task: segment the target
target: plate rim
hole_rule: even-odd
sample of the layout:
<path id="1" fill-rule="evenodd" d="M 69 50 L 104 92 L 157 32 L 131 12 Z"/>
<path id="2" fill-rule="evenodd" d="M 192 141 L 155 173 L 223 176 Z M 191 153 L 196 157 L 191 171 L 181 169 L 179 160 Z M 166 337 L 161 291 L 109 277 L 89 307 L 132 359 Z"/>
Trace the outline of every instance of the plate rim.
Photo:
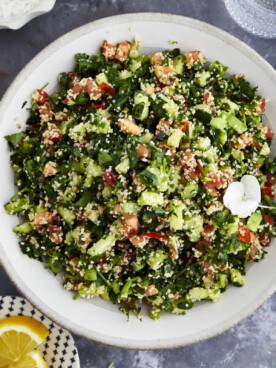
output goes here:
<path id="1" fill-rule="evenodd" d="M 74 40 L 83 35 L 104 27 L 108 23 L 111 28 L 114 25 L 132 22 L 161 22 L 178 24 L 187 26 L 201 31 L 205 31 L 219 39 L 230 44 L 252 60 L 268 74 L 272 81 L 276 86 L 276 72 L 272 66 L 261 56 L 254 50 L 236 37 L 217 27 L 196 19 L 188 17 L 166 13 L 151 12 L 129 13 L 102 18 L 88 23 L 72 30 L 57 39 L 48 45 L 26 64 L 13 81 L 5 93 L 0 103 L 0 124 L 6 108 L 10 103 L 13 97 L 13 93 L 16 89 L 17 85 L 24 81 L 26 75 L 42 61 L 57 50 L 63 45 Z M 22 295 L 42 313 L 59 325 L 75 334 L 96 342 L 106 345 L 132 349 L 168 349 L 187 346 L 207 339 L 218 335 L 229 329 L 250 315 L 266 301 L 276 290 L 276 280 L 270 283 L 260 295 L 254 303 L 244 308 L 233 318 L 229 318 L 215 326 L 186 337 L 171 338 L 167 341 L 156 340 L 134 340 L 130 341 L 125 338 L 121 338 L 113 337 L 80 327 L 68 319 L 63 317 L 48 306 L 38 298 L 21 278 L 15 276 L 16 272 L 5 253 L 0 242 L 0 262 L 12 282 Z"/>

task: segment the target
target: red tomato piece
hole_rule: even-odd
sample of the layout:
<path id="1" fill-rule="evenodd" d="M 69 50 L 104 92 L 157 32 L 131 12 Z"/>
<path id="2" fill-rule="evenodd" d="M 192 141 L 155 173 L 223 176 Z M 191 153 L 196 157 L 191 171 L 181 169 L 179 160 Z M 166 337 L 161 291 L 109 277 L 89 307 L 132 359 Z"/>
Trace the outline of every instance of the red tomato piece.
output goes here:
<path id="1" fill-rule="evenodd" d="M 107 184 L 113 187 L 115 186 L 117 178 L 116 174 L 110 170 L 105 170 L 102 174 L 103 177 Z"/>
<path id="2" fill-rule="evenodd" d="M 180 123 L 179 128 L 180 129 L 185 133 L 187 129 L 189 126 L 190 122 L 188 121 L 184 121 Z"/>
<path id="3" fill-rule="evenodd" d="M 191 172 L 189 176 L 190 176 L 191 179 L 195 179 L 199 177 L 200 173 L 201 172 L 197 169 L 195 169 L 195 170 Z"/>
<path id="4" fill-rule="evenodd" d="M 263 214 L 263 220 L 270 225 L 274 226 L 272 225 L 274 225 L 274 221 L 272 217 L 269 215 L 265 214 L 264 216 Z"/>
<path id="5" fill-rule="evenodd" d="M 105 101 L 101 101 L 103 102 L 96 102 L 91 105 L 96 109 L 106 109 L 108 105 L 109 104 Z"/>
<path id="6" fill-rule="evenodd" d="M 156 232 L 150 232 L 142 234 L 143 238 L 144 237 L 155 239 L 166 242 L 168 240 L 168 236 L 164 234 Z"/>
<path id="7" fill-rule="evenodd" d="M 270 196 L 268 197 L 273 198 L 273 193 L 271 188 L 263 187 L 265 188 L 261 188 L 261 192 L 265 195 Z"/>
<path id="8" fill-rule="evenodd" d="M 58 244 L 62 243 L 62 228 L 60 226 L 56 225 L 49 225 L 47 229 L 48 233 L 49 231 L 49 236 L 52 242 Z"/>
<path id="9" fill-rule="evenodd" d="M 197 250 L 203 253 L 206 253 L 210 247 L 211 246 L 211 242 L 207 240 L 203 239 L 201 240 L 197 243 L 196 248 Z"/>
<path id="10" fill-rule="evenodd" d="M 240 227 L 238 233 L 238 238 L 242 241 L 246 243 L 250 243 L 251 239 L 251 235 L 250 230 L 243 226 L 244 227 Z"/>
<path id="11" fill-rule="evenodd" d="M 101 83 L 100 83 L 99 87 L 102 92 L 106 94 L 112 95 L 115 94 L 116 91 L 114 87 L 113 88 L 110 84 L 103 82 Z"/>
<path id="12" fill-rule="evenodd" d="M 263 247 L 267 247 L 270 246 L 272 239 L 265 233 L 264 233 L 259 236 L 259 240 L 261 244 Z"/>
<path id="13" fill-rule="evenodd" d="M 260 107 L 262 111 L 264 111 L 266 103 L 266 102 L 265 98 L 261 98 L 263 99 L 260 99 Z"/>
<path id="14" fill-rule="evenodd" d="M 105 259 L 100 259 L 98 263 L 101 267 L 102 266 L 107 263 L 107 260 Z"/>
<path id="15" fill-rule="evenodd" d="M 270 128 L 269 127 L 265 135 L 266 139 L 271 140 L 272 140 L 274 133 L 272 129 Z"/>
<path id="16" fill-rule="evenodd" d="M 48 96 L 47 92 L 44 91 L 40 89 L 37 89 L 38 94 L 38 98 L 37 101 L 38 105 L 42 105 L 47 101 L 48 97 Z"/>

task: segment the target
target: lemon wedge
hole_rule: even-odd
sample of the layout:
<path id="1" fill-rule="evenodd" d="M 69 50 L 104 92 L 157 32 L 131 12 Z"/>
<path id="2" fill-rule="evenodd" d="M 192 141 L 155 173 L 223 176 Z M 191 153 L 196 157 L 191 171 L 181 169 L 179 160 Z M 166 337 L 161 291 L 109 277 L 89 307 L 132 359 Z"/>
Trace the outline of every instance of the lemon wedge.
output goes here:
<path id="1" fill-rule="evenodd" d="M 5 367 L 8 368 L 47 368 L 47 365 L 40 352 L 36 350 L 33 350 L 25 355 L 18 361 L 7 366 Z"/>
<path id="2" fill-rule="evenodd" d="M 0 367 L 8 367 L 13 364 L 11 367 L 24 367 L 21 365 L 14 365 L 15 363 L 19 363 L 20 359 L 27 355 L 29 353 L 46 339 L 49 333 L 46 327 L 41 323 L 31 317 L 25 316 L 14 316 L 12 317 L 8 317 L 0 321 Z M 36 353 L 33 355 L 38 359 Z"/>

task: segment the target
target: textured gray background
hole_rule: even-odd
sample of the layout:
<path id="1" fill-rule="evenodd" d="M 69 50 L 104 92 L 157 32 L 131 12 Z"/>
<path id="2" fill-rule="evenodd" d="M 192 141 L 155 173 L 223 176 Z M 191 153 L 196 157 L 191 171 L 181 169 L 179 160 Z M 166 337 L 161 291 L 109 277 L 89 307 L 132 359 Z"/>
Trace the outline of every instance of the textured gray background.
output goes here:
<path id="1" fill-rule="evenodd" d="M 276 63 L 276 40 L 266 40 L 250 35 L 237 26 L 227 13 L 222 0 L 78 0 L 57 0 L 55 7 L 51 12 L 33 20 L 18 31 L 0 30 L 0 98 L 13 79 L 26 63 L 30 60 L 42 49 L 51 42 L 68 31 L 93 20 L 111 15 L 134 12 L 151 11 L 159 11 L 183 15 L 199 19 L 215 25 L 238 37 L 256 50 L 275 67 Z M 271 368 L 276 367 L 276 294 L 256 312 L 250 317 L 225 333 L 207 341 L 190 346 L 173 350 L 149 351 L 127 350 L 108 347 L 87 341 L 83 338 L 75 337 L 80 356 L 81 368 L 107 368 L 110 363 L 114 361 L 116 368 L 240 368 Z M 18 292 L 0 267 L 0 295 L 17 295 Z"/>

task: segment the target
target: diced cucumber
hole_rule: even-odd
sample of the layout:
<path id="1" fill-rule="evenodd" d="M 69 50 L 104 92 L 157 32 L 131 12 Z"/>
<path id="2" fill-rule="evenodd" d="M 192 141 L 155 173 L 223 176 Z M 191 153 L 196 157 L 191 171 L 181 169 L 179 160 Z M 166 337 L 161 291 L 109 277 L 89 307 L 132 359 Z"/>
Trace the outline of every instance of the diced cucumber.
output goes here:
<path id="1" fill-rule="evenodd" d="M 220 296 L 220 290 L 217 288 L 212 288 L 208 289 L 200 287 L 195 287 L 191 289 L 190 289 L 188 293 L 188 298 L 192 300 L 193 301 L 198 301 L 206 299 L 210 299 L 215 302 L 215 301 L 219 300 Z"/>
<path id="2" fill-rule="evenodd" d="M 172 134 L 168 137 L 168 142 L 167 140 L 168 145 L 175 148 L 179 147 L 181 140 L 184 135 L 184 133 L 179 129 L 175 129 Z"/>
<path id="3" fill-rule="evenodd" d="M 122 80 L 130 78 L 133 76 L 132 72 L 127 70 L 123 70 L 119 72 L 119 79 L 123 79 Z"/>
<path id="4" fill-rule="evenodd" d="M 237 149 L 232 149 L 232 152 L 231 153 L 235 160 L 240 161 L 238 162 L 242 162 L 244 159 L 244 154 L 241 150 Z"/>
<path id="5" fill-rule="evenodd" d="M 192 217 L 188 216 L 184 216 L 184 224 L 183 228 L 191 242 L 196 242 L 200 239 L 202 231 L 203 231 L 203 217 L 200 215 L 196 215 Z"/>
<path id="6" fill-rule="evenodd" d="M 139 59 L 131 59 L 130 61 L 129 68 L 131 72 L 135 73 L 137 69 L 138 70 L 140 67 L 141 69 L 142 63 Z"/>
<path id="7" fill-rule="evenodd" d="M 86 133 L 86 129 L 84 123 L 78 123 L 80 124 L 76 125 L 70 129 L 69 130 L 68 136 L 73 140 L 76 141 L 81 141 L 84 137 Z"/>
<path id="8" fill-rule="evenodd" d="M 173 59 L 173 64 L 175 72 L 178 75 L 182 75 L 184 71 L 184 67 L 185 61 L 184 55 L 181 54 L 177 56 Z"/>
<path id="9" fill-rule="evenodd" d="M 148 191 L 146 190 L 141 193 L 138 199 L 138 205 L 141 206 L 148 206 L 155 207 L 162 206 L 164 203 L 164 198 L 162 193 L 157 193 L 152 191 Z"/>
<path id="10" fill-rule="evenodd" d="M 229 106 L 229 110 L 230 114 L 232 111 L 233 113 L 239 110 L 240 109 L 239 105 L 238 105 L 230 100 L 231 99 L 225 98 L 224 97 L 221 101 L 221 103 L 226 104 Z"/>
<path id="11" fill-rule="evenodd" d="M 227 132 L 223 130 L 219 131 L 219 132 L 217 136 L 217 141 L 220 145 L 224 145 L 227 141 L 228 135 L 227 137 Z"/>
<path id="12" fill-rule="evenodd" d="M 138 208 L 139 208 L 137 204 L 138 203 L 132 202 L 124 202 L 126 203 L 122 203 L 121 206 L 122 213 L 126 213 L 135 214 L 138 212 Z"/>
<path id="13" fill-rule="evenodd" d="M 198 72 L 196 73 L 195 77 L 195 81 L 199 86 L 203 87 L 207 84 L 209 79 L 210 79 L 211 75 L 210 72 L 206 71 L 202 70 L 204 71 Z"/>
<path id="14" fill-rule="evenodd" d="M 239 220 L 238 216 L 235 216 L 234 219 L 234 221 L 230 223 L 227 223 L 225 227 L 226 234 L 227 236 L 231 236 L 232 234 L 236 234 L 238 232 L 239 226 Z"/>
<path id="15" fill-rule="evenodd" d="M 183 199 L 189 199 L 195 197 L 197 195 L 199 187 L 197 183 L 194 181 L 189 181 L 185 186 L 180 192 Z"/>
<path id="16" fill-rule="evenodd" d="M 93 124 L 89 125 L 89 132 L 92 132 L 100 134 L 107 134 L 111 132 L 112 132 L 111 123 L 111 121 L 110 120 L 106 118 L 102 118 L 97 124 Z"/>
<path id="17" fill-rule="evenodd" d="M 122 174 L 126 174 L 130 168 L 130 161 L 128 157 L 127 157 L 123 159 L 122 160 L 115 168 L 117 172 Z"/>
<path id="18" fill-rule="evenodd" d="M 212 111 L 210 106 L 205 104 L 197 104 L 199 105 L 196 105 L 193 107 L 195 110 L 199 110 L 206 113 L 211 114 L 212 114 Z"/>
<path id="19" fill-rule="evenodd" d="M 202 151 L 206 151 L 210 148 L 211 144 L 211 142 L 209 138 L 207 137 L 199 137 L 195 143 L 195 148 L 196 148 Z"/>
<path id="20" fill-rule="evenodd" d="M 137 92 L 134 97 L 134 101 L 133 116 L 138 119 L 142 121 L 146 119 L 148 117 L 149 111 L 149 106 L 150 104 L 148 95 L 147 95 L 143 92 Z"/>
<path id="21" fill-rule="evenodd" d="M 174 118 L 177 115 L 179 107 L 178 106 L 175 102 L 166 96 L 162 94 L 161 93 L 159 97 L 164 101 L 163 108 L 170 118 Z"/>
<path id="22" fill-rule="evenodd" d="M 213 162 L 217 162 L 218 157 L 216 148 L 214 147 L 210 147 L 208 150 L 203 153 L 203 157 L 207 159 L 206 160 L 210 163 Z"/>
<path id="23" fill-rule="evenodd" d="M 14 214 L 22 212 L 28 209 L 29 207 L 29 197 L 24 197 L 17 200 L 10 202 L 4 206 L 5 209 L 8 214 Z"/>
<path id="24" fill-rule="evenodd" d="M 268 142 L 264 142 L 261 147 L 261 149 L 259 153 L 260 155 L 265 156 L 269 155 L 270 151 L 270 148 L 268 144 L 266 143 Z"/>
<path id="25" fill-rule="evenodd" d="M 148 131 L 142 135 L 138 137 L 139 142 L 143 144 L 146 144 L 151 141 L 154 135 Z"/>
<path id="26" fill-rule="evenodd" d="M 107 83 L 108 85 L 109 81 L 108 83 L 108 79 L 105 73 L 101 72 L 103 73 L 101 73 L 97 75 L 96 76 L 96 81 L 99 86 L 102 83 Z"/>
<path id="27" fill-rule="evenodd" d="M 218 283 L 219 287 L 223 290 L 225 289 L 228 283 L 228 278 L 226 274 L 223 274 L 219 273 L 218 275 L 217 273 Z"/>
<path id="28" fill-rule="evenodd" d="M 260 225 L 262 220 L 262 216 L 261 214 L 257 212 L 253 212 L 250 217 L 249 217 L 247 221 L 247 225 L 248 229 L 254 232 L 256 232 L 258 230 L 259 226 Z"/>
<path id="29" fill-rule="evenodd" d="M 230 272 L 230 278 L 233 285 L 238 286 L 243 286 L 245 284 L 244 277 L 240 272 L 239 270 L 235 269 L 231 269 Z"/>
<path id="30" fill-rule="evenodd" d="M 103 189 L 102 192 L 103 197 L 106 199 L 109 199 L 107 198 L 111 197 L 113 189 L 112 187 L 106 184 Z"/>
<path id="31" fill-rule="evenodd" d="M 232 115 L 230 115 L 227 120 L 228 124 L 229 127 L 234 129 L 238 134 L 240 134 L 244 133 L 247 129 L 246 123 L 244 122 L 243 122 L 234 116 Z"/>
<path id="32" fill-rule="evenodd" d="M 130 292 L 130 290 L 134 283 L 140 280 L 140 278 L 139 277 L 135 277 L 133 278 L 128 280 L 123 287 L 121 291 L 120 299 L 126 299 L 128 296 Z"/>
<path id="33" fill-rule="evenodd" d="M 86 168 L 86 172 L 89 176 L 96 177 L 100 176 L 102 175 L 102 171 L 101 166 L 97 165 L 94 160 L 91 159 L 90 158 Z"/>
<path id="34" fill-rule="evenodd" d="M 161 249 L 157 249 L 156 251 L 151 252 L 147 261 L 151 269 L 155 270 L 159 269 L 162 265 L 165 259 L 168 258 L 168 255 L 164 254 L 164 253 Z"/>
<path id="35" fill-rule="evenodd" d="M 96 224 L 100 223 L 98 222 L 100 215 L 100 211 L 98 209 L 97 205 L 96 205 L 92 203 L 88 203 L 85 208 L 84 215 L 92 222 Z"/>
<path id="36" fill-rule="evenodd" d="M 97 279 L 97 273 L 96 268 L 91 268 L 93 269 L 86 269 L 84 275 L 84 279 L 88 281 L 96 281 Z"/>
<path id="37" fill-rule="evenodd" d="M 105 237 L 102 238 L 93 245 L 87 252 L 90 255 L 94 257 L 97 256 L 101 255 L 112 248 L 115 244 L 116 242 L 116 238 L 114 234 L 112 232 Z"/>
<path id="38" fill-rule="evenodd" d="M 15 227 L 14 228 L 13 230 L 15 233 L 26 234 L 30 233 L 33 229 L 33 225 L 29 222 L 25 222 Z"/>
<path id="39" fill-rule="evenodd" d="M 65 240 L 65 244 L 67 244 L 69 245 L 74 242 L 76 243 L 81 235 L 82 231 L 82 227 L 80 226 L 79 226 L 74 229 L 66 233 Z"/>
<path id="40" fill-rule="evenodd" d="M 226 119 L 225 119 L 221 117 L 214 117 L 216 118 L 212 118 L 210 124 L 212 127 L 218 130 L 224 131 L 227 127 L 227 123 Z"/>
<path id="41" fill-rule="evenodd" d="M 75 215 L 73 211 L 61 206 L 60 205 L 57 209 L 57 211 L 61 216 L 64 220 L 65 221 L 70 225 L 72 225 L 75 219 Z"/>
<path id="42" fill-rule="evenodd" d="M 169 217 L 169 221 L 170 229 L 174 231 L 181 230 L 183 229 L 184 222 L 183 215 L 183 211 L 184 207 L 183 203 L 179 200 L 172 200 L 172 201 L 170 204 L 171 215 Z"/>

